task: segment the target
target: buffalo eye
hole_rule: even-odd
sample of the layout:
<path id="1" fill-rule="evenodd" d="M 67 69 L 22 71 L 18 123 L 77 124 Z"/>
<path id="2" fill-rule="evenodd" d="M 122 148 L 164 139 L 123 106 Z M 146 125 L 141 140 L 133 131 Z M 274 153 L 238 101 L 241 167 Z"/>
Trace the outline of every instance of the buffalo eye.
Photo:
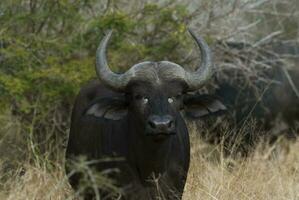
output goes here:
<path id="1" fill-rule="evenodd" d="M 148 98 L 143 97 L 145 98 L 143 98 L 143 103 L 146 104 L 148 103 Z"/>
<path id="2" fill-rule="evenodd" d="M 170 104 L 174 102 L 174 99 L 170 97 L 169 96 L 168 101 Z"/>
<path id="3" fill-rule="evenodd" d="M 171 103 L 172 103 L 176 100 L 179 100 L 182 96 L 182 94 L 178 94 L 178 95 L 171 97 L 168 98 L 168 102 Z"/>
<path id="4" fill-rule="evenodd" d="M 143 96 L 139 94 L 135 95 L 134 97 L 137 101 L 141 101 L 144 103 L 142 104 L 147 104 L 148 102 L 148 98 Z"/>

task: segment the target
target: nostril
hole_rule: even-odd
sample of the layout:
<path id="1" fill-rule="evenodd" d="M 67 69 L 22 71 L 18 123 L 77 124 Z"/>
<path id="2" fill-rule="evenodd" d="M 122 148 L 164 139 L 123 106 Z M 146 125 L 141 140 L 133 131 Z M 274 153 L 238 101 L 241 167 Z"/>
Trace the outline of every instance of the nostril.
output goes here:
<path id="1" fill-rule="evenodd" d="M 151 116 L 150 116 L 147 122 L 147 127 L 148 127 L 150 131 L 158 132 L 158 133 L 162 132 L 163 133 L 168 133 L 169 131 L 173 131 L 173 130 L 175 127 L 175 122 L 172 116 L 168 115 L 161 116 L 155 115 Z"/>
<path id="2" fill-rule="evenodd" d="M 168 128 L 171 128 L 173 125 L 173 121 L 171 120 L 168 124 Z"/>
<path id="3" fill-rule="evenodd" d="M 150 121 L 148 121 L 149 126 L 152 128 L 156 128 L 156 124 L 154 122 Z"/>

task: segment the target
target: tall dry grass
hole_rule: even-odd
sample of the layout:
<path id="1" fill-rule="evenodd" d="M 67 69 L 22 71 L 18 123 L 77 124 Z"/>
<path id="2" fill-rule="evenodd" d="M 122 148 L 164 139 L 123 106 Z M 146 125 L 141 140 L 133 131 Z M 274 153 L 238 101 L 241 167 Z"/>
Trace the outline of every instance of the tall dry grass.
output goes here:
<path id="1" fill-rule="evenodd" d="M 260 144 L 252 154 L 247 158 L 235 156 L 234 158 L 228 155 L 224 156 L 224 147 L 221 145 L 211 145 L 204 142 L 199 138 L 196 128 L 191 125 L 191 139 L 192 143 L 191 154 L 191 162 L 190 169 L 184 195 L 184 200 L 244 200 L 283 200 L 281 199 L 295 200 L 299 200 L 299 141 L 295 142 L 289 142 L 279 141 L 273 145 Z M 3 183 L 0 192 L 0 199 L 17 200 L 42 200 L 47 199 L 56 200 L 73 199 L 77 194 L 73 192 L 68 184 L 64 171 L 63 166 L 59 165 L 51 170 L 41 166 L 37 167 L 32 164 L 25 164 Z"/>
<path id="2" fill-rule="evenodd" d="M 17 174 L 10 180 L 6 183 L 6 191 L 2 191 L 0 194 L 0 199 L 15 200 L 44 200 L 42 199 L 61 200 L 72 199 L 72 192 L 68 184 L 64 174 L 64 170 L 57 168 L 57 170 L 50 172 L 43 168 L 39 168 L 28 164 L 25 167 L 26 172 L 23 175 Z"/>
<path id="3" fill-rule="evenodd" d="M 211 199 L 227 200 L 286 199 L 299 199 L 299 141 L 287 144 L 281 141 L 271 146 L 260 144 L 253 153 L 246 158 L 231 157 L 223 153 L 234 149 L 227 149 L 222 145 L 211 145 L 204 142 L 199 138 L 198 129 L 191 127 L 191 138 L 192 144 L 190 169 L 184 195 L 184 200 Z M 298 0 L 281 1 L 277 0 L 260 0 L 204 1 L 186 0 L 192 8 L 205 8 L 196 10 L 199 14 L 190 25 L 197 27 L 201 34 L 213 36 L 208 40 L 239 41 L 247 43 L 252 42 L 256 48 L 265 43 L 280 36 L 293 42 L 298 41 L 299 36 L 298 25 Z M 34 119 L 29 129 L 28 138 L 21 130 L 20 120 L 14 119 L 5 119 L 0 115 L 0 200 L 32 200 L 47 199 L 56 200 L 73 199 L 77 194 L 71 190 L 69 185 L 61 162 L 48 165 L 48 158 L 44 158 L 36 151 L 37 145 L 32 140 L 34 125 Z M 234 68 L 244 71 L 244 79 L 258 75 L 257 67 L 272 67 L 265 62 L 261 63 L 257 59 L 250 62 L 244 62 L 243 55 L 237 56 L 232 52 L 233 62 L 229 62 L 221 56 L 214 57 L 219 69 Z M 247 13 L 251 13 L 247 20 L 242 16 Z M 57 124 L 54 119 L 53 129 L 48 129 L 52 132 Z M 54 134 L 66 133 L 64 129 Z M 5 113 L 5 118 L 10 115 Z M 231 76 L 226 79 L 231 80 Z"/>
<path id="4" fill-rule="evenodd" d="M 207 145 L 193 135 L 192 142 L 192 150 L 191 165 L 185 190 L 184 197 L 185 200 L 244 200 L 281 200 L 285 199 L 290 200 L 299 200 L 299 141 L 290 143 L 282 140 L 272 145 L 260 144 L 252 154 L 247 158 L 234 158 L 222 156 L 223 147 Z"/>

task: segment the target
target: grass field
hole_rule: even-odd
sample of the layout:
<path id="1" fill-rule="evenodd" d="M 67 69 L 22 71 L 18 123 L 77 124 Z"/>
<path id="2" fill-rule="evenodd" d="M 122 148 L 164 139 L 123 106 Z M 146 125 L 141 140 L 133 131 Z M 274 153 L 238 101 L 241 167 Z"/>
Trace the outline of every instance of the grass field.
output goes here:
<path id="1" fill-rule="evenodd" d="M 211 199 L 212 200 L 281 200 L 286 199 L 291 200 L 295 200 L 299 199 L 299 141 L 288 145 L 282 141 L 277 143 L 272 146 L 264 145 L 260 144 L 252 155 L 245 159 L 235 159 L 225 158 L 218 153 L 222 151 L 220 146 L 216 147 L 212 147 L 203 143 L 199 140 L 194 140 L 192 147 L 192 153 L 190 173 L 189 174 L 184 196 L 186 200 L 196 199 L 201 200 Z"/>
<path id="2" fill-rule="evenodd" d="M 188 27 L 193 29 L 208 42 L 214 54 L 213 61 L 216 67 L 214 78 L 206 88 L 202 88 L 204 93 L 213 94 L 221 85 L 230 86 L 239 93 L 233 101 L 236 105 L 232 107 L 233 116 L 225 116 L 207 124 L 213 130 L 224 127 L 224 132 L 206 130 L 189 123 L 191 142 L 191 162 L 183 200 L 299 200 L 299 141 L 280 139 L 271 145 L 261 142 L 246 157 L 236 154 L 247 138 L 242 138 L 233 144 L 209 144 L 202 138 L 205 132 L 210 136 L 224 135 L 228 138 L 233 138 L 235 132 L 242 133 L 257 140 L 272 135 L 276 136 L 288 128 L 286 122 L 291 120 L 279 121 L 284 115 L 298 108 L 298 87 L 294 85 L 299 79 L 291 77 L 299 66 L 299 11 L 299 0 L 229 0 L 225 1 L 171 0 L 152 1 L 148 0 L 105 0 L 101 1 L 87 0 L 82 1 L 68 0 L 1 0 L 0 7 L 0 200 L 64 200 L 79 199 L 80 192 L 75 193 L 68 183 L 64 168 L 64 147 L 69 129 L 71 110 L 78 91 L 87 81 L 95 78 L 94 63 L 97 44 L 107 31 L 113 28 L 114 34 L 109 50 L 109 65 L 113 67 L 112 71 L 123 71 L 142 60 L 167 60 L 180 64 L 188 69 L 197 66 L 199 56 L 187 31 Z M 250 116 L 263 116 L 261 121 L 267 121 L 270 114 L 271 124 L 275 126 L 268 136 L 254 125 L 246 125 L 239 130 L 226 127 L 224 121 L 244 115 L 246 124 L 250 122 Z M 118 191 L 111 182 L 97 176 L 105 187 Z M 275 73 L 281 66 L 284 76 Z M 290 101 L 285 97 L 295 92 Z M 231 93 L 226 93 L 230 102 Z M 298 109 L 295 118 L 298 124 Z M 86 169 L 84 164 L 77 166 Z M 283 88 L 281 93 L 275 89 Z M 254 112 L 260 109 L 264 113 Z M 282 45 L 274 48 L 277 44 Z"/>
<path id="3" fill-rule="evenodd" d="M 242 158 L 227 156 L 223 156 L 223 146 L 219 145 L 210 145 L 202 141 L 196 134 L 196 129 L 191 127 L 191 139 L 192 143 L 191 154 L 192 155 L 190 169 L 184 195 L 184 200 L 192 200 L 196 199 L 201 200 L 244 200 L 281 200 L 285 199 L 290 200 L 299 200 L 299 141 L 295 142 L 287 142 L 281 141 L 271 146 L 260 144 L 252 154 L 247 158 Z M 71 190 L 66 178 L 62 164 L 57 163 L 55 168 L 50 169 L 46 165 L 47 162 L 44 160 L 45 165 L 24 162 L 19 164 L 19 167 L 1 184 L 0 199 L 17 200 L 42 200 L 46 199 L 57 200 L 73 199 L 76 194 Z M 1 177 L 7 176 L 2 173 Z"/>

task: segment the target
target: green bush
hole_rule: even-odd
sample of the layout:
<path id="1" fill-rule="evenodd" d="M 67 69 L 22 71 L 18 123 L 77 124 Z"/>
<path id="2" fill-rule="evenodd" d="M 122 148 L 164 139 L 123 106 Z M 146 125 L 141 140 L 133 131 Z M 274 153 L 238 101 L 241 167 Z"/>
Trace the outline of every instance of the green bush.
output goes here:
<path id="1" fill-rule="evenodd" d="M 94 64 L 95 60 L 95 52 L 99 42 L 107 30 L 114 29 L 112 42 L 109 47 L 109 63 L 114 71 L 123 71 L 138 62 L 145 60 L 170 60 L 184 64 L 184 51 L 191 44 L 191 40 L 186 32 L 186 26 L 191 17 L 186 5 L 181 5 L 170 1 L 165 4 L 150 3 L 138 4 L 138 9 L 123 5 L 121 1 L 110 1 L 106 4 L 91 0 L 80 1 L 76 0 L 2 0 L 0 6 L 0 106 L 0 113 L 4 114 L 8 112 L 21 123 L 19 136 L 28 144 L 29 154 L 48 156 L 55 156 L 62 149 L 57 144 L 62 144 L 67 135 L 72 104 L 81 86 L 89 80 L 95 78 Z M 134 6 L 134 1 L 129 4 Z M 33 155 L 35 162 L 37 157 Z"/>

